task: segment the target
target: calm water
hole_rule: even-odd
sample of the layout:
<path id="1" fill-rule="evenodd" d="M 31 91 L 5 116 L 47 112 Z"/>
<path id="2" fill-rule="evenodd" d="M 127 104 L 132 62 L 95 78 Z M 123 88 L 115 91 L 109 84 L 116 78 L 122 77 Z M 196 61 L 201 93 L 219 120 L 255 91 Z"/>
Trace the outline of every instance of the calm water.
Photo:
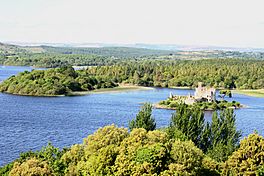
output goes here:
<path id="1" fill-rule="evenodd" d="M 150 102 L 154 103 L 167 98 L 170 92 L 183 95 L 194 92 L 191 90 L 177 90 L 164 88 L 160 89 L 156 89 L 150 90 L 115 93 L 93 94 L 85 96 L 67 97 L 32 97 L 11 95 L 0 93 L 0 165 L 3 165 L 18 157 L 20 152 L 31 150 L 39 150 L 43 146 L 50 142 L 57 147 L 70 146 L 75 143 L 82 143 L 83 139 L 100 127 L 110 124 L 114 124 L 127 127 L 128 121 L 134 118 L 140 107 L 142 102 Z M 236 110 L 238 128 L 243 131 L 243 137 L 256 130 L 264 136 L 264 99 L 235 94 L 234 99 L 250 107 L 249 108 Z M 168 110 L 161 110 L 155 109 L 153 113 L 159 127 L 168 125 L 172 111 Z M 0 66 L 0 81 L 12 75 L 25 70 L 30 70 L 33 68 L 27 67 L 4 67 Z"/>

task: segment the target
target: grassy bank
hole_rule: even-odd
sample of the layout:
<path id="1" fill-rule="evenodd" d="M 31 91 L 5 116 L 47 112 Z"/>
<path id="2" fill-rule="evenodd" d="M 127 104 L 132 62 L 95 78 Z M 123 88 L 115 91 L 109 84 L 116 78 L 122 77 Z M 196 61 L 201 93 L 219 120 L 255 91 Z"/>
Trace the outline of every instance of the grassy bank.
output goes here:
<path id="1" fill-rule="evenodd" d="M 257 97 L 262 97 L 263 99 L 264 95 L 264 89 L 260 89 L 254 90 L 251 89 L 247 90 L 232 90 L 232 93 L 242 94 L 245 95 Z"/>
<path id="2" fill-rule="evenodd" d="M 91 91 L 79 91 L 73 92 L 69 95 L 74 95 L 72 96 L 79 95 L 95 94 L 104 93 L 114 92 L 116 93 L 125 91 L 129 91 L 144 90 L 149 90 L 154 88 L 148 87 L 139 86 L 133 85 L 120 85 L 120 86 L 112 88 L 106 88 L 98 89 Z"/>
<path id="3" fill-rule="evenodd" d="M 176 86 L 172 86 L 167 88 L 180 89 L 186 90 L 184 89 L 191 89 L 189 90 L 194 89 L 196 88 L 184 86 L 180 87 Z"/>

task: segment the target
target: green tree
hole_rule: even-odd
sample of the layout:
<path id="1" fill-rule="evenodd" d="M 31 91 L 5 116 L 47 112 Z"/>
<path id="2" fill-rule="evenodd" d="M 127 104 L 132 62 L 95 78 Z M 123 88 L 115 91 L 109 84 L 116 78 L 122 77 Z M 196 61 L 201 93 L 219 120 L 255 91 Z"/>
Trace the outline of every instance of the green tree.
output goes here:
<path id="1" fill-rule="evenodd" d="M 203 111 L 197 108 L 190 109 L 187 104 L 179 104 L 179 105 L 176 110 L 176 112 L 172 115 L 170 124 L 169 129 L 169 134 L 171 137 L 175 137 L 174 135 L 179 134 L 179 130 L 188 140 L 192 140 L 197 146 L 200 146 L 204 128 L 205 128 L 204 117 Z"/>
<path id="2" fill-rule="evenodd" d="M 195 145 L 201 149 L 211 157 L 217 161 L 225 161 L 228 157 L 237 147 L 241 136 L 241 132 L 236 129 L 234 110 L 230 109 L 226 109 L 219 112 L 214 112 L 211 123 L 205 122 L 203 112 L 199 109 L 195 107 L 193 108 L 188 107 L 188 105 L 184 104 L 180 104 L 177 108 L 175 113 L 172 116 L 169 128 L 167 129 L 168 133 L 171 138 L 177 138 L 191 140 L 195 143 Z"/>
<path id="3" fill-rule="evenodd" d="M 220 90 L 219 93 L 221 95 L 219 95 L 224 101 L 225 96 L 228 96 L 230 99 L 232 96 L 232 94 L 230 90 Z"/>
<path id="4" fill-rule="evenodd" d="M 178 174 L 181 175 L 200 175 L 197 173 L 199 173 L 202 167 L 203 153 L 200 149 L 197 148 L 193 142 L 189 141 L 182 141 L 176 140 L 172 145 L 172 147 L 170 153 L 172 160 L 171 164 L 169 166 L 169 172 L 171 172 L 176 175 Z"/>
<path id="5" fill-rule="evenodd" d="M 34 158 L 32 158 L 22 163 L 15 162 L 13 167 L 9 174 L 11 176 L 53 176 L 54 174 L 50 168 L 49 167 L 46 161 L 42 161 L 38 159 Z"/>
<path id="6" fill-rule="evenodd" d="M 223 175 L 257 175 L 258 171 L 260 175 L 264 171 L 261 171 L 263 167 L 264 161 L 264 138 L 261 136 L 255 133 L 250 135 L 246 138 L 244 139 L 240 142 L 240 146 L 237 151 L 234 152 L 225 163 L 225 165 L 223 171 Z"/>
<path id="7" fill-rule="evenodd" d="M 143 128 L 149 131 L 155 130 L 156 126 L 155 120 L 156 119 L 152 118 L 152 108 L 153 108 L 151 104 L 149 103 L 145 103 L 141 108 L 141 109 L 137 115 L 136 114 L 136 119 L 133 119 L 133 120 L 129 122 L 129 128 L 131 132 L 134 128 Z"/>
<path id="8" fill-rule="evenodd" d="M 209 156 L 218 161 L 225 161 L 228 157 L 230 155 L 235 151 L 238 146 L 239 142 L 239 138 L 241 137 L 241 131 L 236 130 L 236 123 L 234 111 L 231 109 L 225 109 L 218 114 L 215 111 L 212 118 L 211 127 L 211 131 L 207 142 L 209 147 L 208 151 L 207 152 Z"/>

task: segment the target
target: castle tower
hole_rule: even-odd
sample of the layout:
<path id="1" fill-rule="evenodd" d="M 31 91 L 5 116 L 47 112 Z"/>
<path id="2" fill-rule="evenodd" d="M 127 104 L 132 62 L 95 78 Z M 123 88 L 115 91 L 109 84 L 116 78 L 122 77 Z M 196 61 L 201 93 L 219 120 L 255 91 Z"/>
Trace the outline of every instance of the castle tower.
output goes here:
<path id="1" fill-rule="evenodd" d="M 171 91 L 169 97 L 169 98 L 173 98 L 173 95 Z"/>
<path id="2" fill-rule="evenodd" d="M 195 90 L 195 96 L 196 98 L 201 97 L 202 97 L 203 87 L 202 86 L 202 82 L 198 82 L 198 86 Z"/>

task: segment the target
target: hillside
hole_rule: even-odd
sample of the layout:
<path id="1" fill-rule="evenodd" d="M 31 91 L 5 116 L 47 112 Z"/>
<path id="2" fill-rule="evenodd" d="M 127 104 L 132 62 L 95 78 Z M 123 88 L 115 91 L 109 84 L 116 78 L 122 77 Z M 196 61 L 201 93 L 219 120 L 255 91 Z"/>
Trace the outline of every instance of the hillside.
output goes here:
<path id="1" fill-rule="evenodd" d="M 229 51 L 217 50 L 195 51 L 176 51 L 168 50 L 148 49 L 144 48 L 122 47 L 118 46 L 118 47 L 62 47 L 47 46 L 43 45 L 39 46 L 23 46 L 6 44 L 0 43 L 0 64 L 3 65 L 31 66 L 38 67 L 54 68 L 68 65 L 85 66 L 93 66 L 112 65 L 121 63 L 125 61 L 150 60 L 189 60 L 212 59 L 230 59 L 234 58 L 245 59 L 264 59 L 264 52 L 249 52 Z"/>

